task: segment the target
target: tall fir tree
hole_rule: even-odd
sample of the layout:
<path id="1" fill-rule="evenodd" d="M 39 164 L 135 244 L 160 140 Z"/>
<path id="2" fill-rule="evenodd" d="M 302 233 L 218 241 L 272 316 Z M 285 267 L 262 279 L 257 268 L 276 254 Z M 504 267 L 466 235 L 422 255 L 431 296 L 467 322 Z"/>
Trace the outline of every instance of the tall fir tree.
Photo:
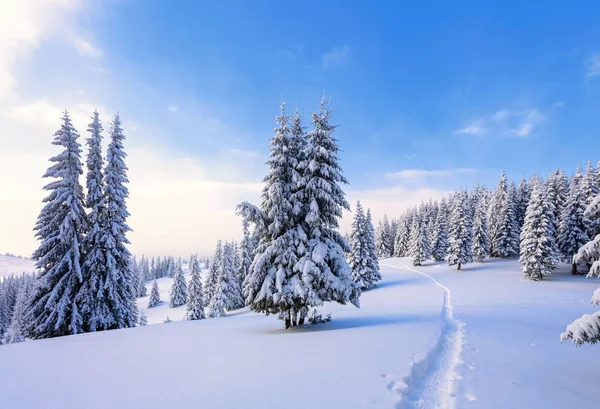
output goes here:
<path id="1" fill-rule="evenodd" d="M 374 264 L 372 260 L 370 229 L 367 222 L 361 202 L 357 200 L 350 238 L 350 246 L 352 250 L 350 254 L 349 261 L 352 273 L 352 277 L 355 283 L 359 284 L 361 288 L 366 289 L 373 288 L 377 282 L 381 280 L 381 276 L 379 271 L 374 269 Z"/>
<path id="2" fill-rule="evenodd" d="M 371 271 L 375 271 L 380 272 L 380 268 L 377 253 L 375 234 L 375 229 L 372 220 L 370 209 L 367 209 L 365 220 L 365 227 L 367 231 L 368 242 L 369 254 L 369 267 Z"/>
<path id="3" fill-rule="evenodd" d="M 413 266 L 419 266 L 429 258 L 430 252 L 426 218 L 422 217 L 415 217 L 413 220 L 413 224 L 411 228 L 411 233 L 409 251 L 409 253 Z"/>
<path id="4" fill-rule="evenodd" d="M 412 222 L 409 212 L 405 212 L 400 221 L 399 222 L 395 238 L 395 244 L 394 248 L 395 250 L 394 257 L 404 257 L 408 256 L 410 239 L 410 229 Z"/>
<path id="5" fill-rule="evenodd" d="M 527 207 L 531 194 L 531 188 L 530 184 L 524 176 L 522 176 L 517 190 L 515 201 L 515 212 L 517 225 L 519 229 L 523 226 Z"/>
<path id="6" fill-rule="evenodd" d="M 205 281 L 204 287 L 205 291 L 205 301 L 208 306 L 211 301 L 216 290 L 217 283 L 220 269 L 221 269 L 220 265 L 222 262 L 223 254 L 223 250 L 222 241 L 218 239 L 215 252 L 210 264 Z"/>
<path id="7" fill-rule="evenodd" d="M 193 262 L 190 263 L 190 280 L 187 289 L 187 303 L 186 320 L 199 320 L 205 318 L 205 306 L 204 295 L 202 285 L 202 280 L 200 274 L 200 266 L 197 257 L 193 257 Z"/>
<path id="8" fill-rule="evenodd" d="M 94 330 L 105 330 L 130 327 L 136 326 L 138 313 L 135 299 L 138 284 L 129 267 L 131 255 L 126 245 L 130 243 L 126 236 L 127 232 L 131 231 L 126 221 L 129 216 L 126 203 L 129 194 L 126 185 L 128 181 L 125 161 L 126 155 L 123 145 L 125 138 L 118 113 L 112 122 L 110 132 L 110 142 L 107 149 L 107 159 L 104 174 L 104 190 L 105 210 L 103 220 L 101 244 L 104 249 L 106 269 L 100 272 L 97 296 L 91 312 L 93 319 L 89 326 Z"/>
<path id="9" fill-rule="evenodd" d="M 519 252 L 519 231 L 515 215 L 515 206 L 514 197 L 515 189 L 506 185 L 506 178 L 504 172 L 503 174 L 505 189 L 499 182 L 499 188 L 502 193 L 497 197 L 498 210 L 495 235 L 492 241 L 493 256 L 507 258 L 515 257 Z"/>
<path id="10" fill-rule="evenodd" d="M 13 311 L 10 325 L 7 329 L 5 339 L 6 343 L 16 343 L 25 341 L 25 338 L 27 334 L 27 316 L 26 316 L 29 306 L 31 293 L 33 289 L 34 282 L 31 276 L 25 276 L 21 279 L 21 283 L 17 295 L 15 305 Z"/>
<path id="11" fill-rule="evenodd" d="M 158 306 L 161 302 L 160 293 L 158 285 L 156 278 L 153 283 L 153 284 L 150 295 L 148 304 L 148 308 L 152 308 Z"/>
<path id="12" fill-rule="evenodd" d="M 546 196 L 548 201 L 553 205 L 554 213 L 553 219 L 555 231 L 555 240 L 558 241 L 558 233 L 560 228 L 562 213 L 566 204 L 569 194 L 569 182 L 563 171 L 559 169 L 557 169 L 550 173 L 546 181 Z"/>
<path id="13" fill-rule="evenodd" d="M 174 308 L 184 305 L 187 301 L 187 286 L 183 270 L 181 263 L 178 263 L 176 268 L 175 273 L 170 292 L 169 307 Z"/>
<path id="14" fill-rule="evenodd" d="M 54 145 L 62 147 L 63 151 L 49 160 L 54 164 L 45 172 L 44 177 L 55 179 L 43 188 L 51 193 L 43 200 L 45 204 L 35 226 L 36 236 L 41 242 L 39 247 L 32 256 L 36 261 L 36 266 L 40 271 L 32 298 L 27 320 L 30 324 L 28 331 L 30 338 L 46 338 L 79 333 L 84 330 L 82 320 L 76 300 L 76 296 L 82 284 L 83 276 L 81 265 L 82 261 L 80 252 L 84 234 L 87 230 L 87 218 L 84 208 L 83 188 L 79 183 L 79 176 L 83 173 L 81 159 L 81 147 L 78 141 L 79 135 L 73 126 L 67 112 L 64 111 L 62 127 L 55 133 Z"/>
<path id="15" fill-rule="evenodd" d="M 241 253 L 240 258 L 240 264 L 236 274 L 236 276 L 241 290 L 243 288 L 243 284 L 245 280 L 249 273 L 253 259 L 252 241 L 249 229 L 249 222 L 245 217 L 242 221 L 243 233 L 243 237 L 240 246 Z"/>
<path id="16" fill-rule="evenodd" d="M 340 184 L 347 182 L 342 173 L 338 158 L 338 145 L 332 134 L 335 128 L 330 123 L 331 111 L 323 99 L 319 111 L 311 116 L 314 129 L 305 136 L 309 142 L 303 152 L 295 154 L 296 138 L 281 138 L 284 120 L 278 119 L 279 126 L 273 139 L 265 188 L 270 192 L 270 203 L 264 200 L 261 208 L 243 202 L 238 208 L 238 212 L 255 224 L 256 230 L 261 236 L 260 245 L 244 287 L 246 298 L 253 310 L 268 313 L 277 313 L 280 319 L 284 319 L 286 328 L 303 323 L 309 308 L 319 306 L 328 301 L 336 301 L 344 304 L 350 301 L 357 305 L 360 288 L 352 281 L 350 269 L 344 257 L 348 245 L 340 234 L 336 231 L 343 209 L 350 209 Z M 280 212 L 287 207 L 293 209 L 292 213 Z M 291 142 L 293 149 L 281 149 Z"/>
<path id="17" fill-rule="evenodd" d="M 586 198 L 583 192 L 583 188 L 582 177 L 580 168 L 578 168 L 576 173 L 572 179 L 566 204 L 562 212 L 558 235 L 558 248 L 563 261 L 572 264 L 572 274 L 577 274 L 577 263 L 573 257 L 583 245 L 587 243 L 590 239 L 587 233 L 590 223 L 589 219 L 585 212 L 587 207 Z"/>
<path id="18" fill-rule="evenodd" d="M 588 159 L 585 175 L 582 177 L 581 184 L 581 189 L 585 198 L 586 206 L 590 204 L 599 193 L 598 169 L 597 171 Z M 592 214 L 588 215 L 589 225 L 586 232 L 590 238 L 594 238 L 598 234 L 600 234 L 600 219 Z"/>
<path id="19" fill-rule="evenodd" d="M 457 270 L 461 270 L 463 265 L 472 262 L 473 257 L 472 252 L 472 226 L 469 217 L 467 192 L 461 191 L 454 195 L 452 210 L 449 223 L 450 241 L 450 245 L 448 253 L 448 265 L 457 265 Z"/>
<path id="20" fill-rule="evenodd" d="M 89 223 L 89 228 L 82 244 L 84 259 L 82 266 L 83 278 L 83 284 L 78 292 L 77 297 L 83 319 L 84 331 L 95 331 L 97 323 L 102 318 L 95 316 L 98 312 L 97 307 L 99 302 L 98 297 L 100 293 L 100 278 L 106 275 L 107 265 L 103 242 L 106 220 L 106 210 L 104 192 L 104 161 L 102 155 L 103 128 L 97 110 L 92 115 L 92 120 L 87 129 L 90 135 L 87 140 L 88 151 L 86 163 L 87 167 L 86 183 L 87 191 L 85 203 L 89 211 L 88 217 Z"/>
<path id="21" fill-rule="evenodd" d="M 487 227 L 486 204 L 484 196 L 484 191 L 478 191 L 478 196 L 477 196 L 474 204 L 475 208 L 473 219 L 473 230 L 472 250 L 474 261 L 481 263 L 485 258 L 489 256 L 490 246 L 490 240 Z"/>
<path id="22" fill-rule="evenodd" d="M 435 261 L 442 261 L 446 259 L 449 244 L 448 241 L 448 231 L 447 218 L 448 214 L 447 203 L 445 199 L 442 199 L 439 206 L 433 225 L 432 240 L 432 256 Z"/>
<path id="23" fill-rule="evenodd" d="M 524 225 L 520 237 L 520 262 L 525 279 L 537 281 L 542 280 L 544 276 L 550 273 L 556 268 L 558 261 L 558 250 L 554 239 L 553 210 L 552 205 L 546 198 L 544 185 L 538 180 L 534 178 L 531 196 L 527 209 Z"/>

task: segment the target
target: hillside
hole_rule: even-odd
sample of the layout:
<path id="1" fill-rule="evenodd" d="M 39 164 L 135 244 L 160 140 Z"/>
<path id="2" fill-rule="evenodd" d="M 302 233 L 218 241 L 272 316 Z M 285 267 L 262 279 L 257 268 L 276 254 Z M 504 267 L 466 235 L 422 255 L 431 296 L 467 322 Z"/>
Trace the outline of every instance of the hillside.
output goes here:
<path id="1" fill-rule="evenodd" d="M 350 306 L 327 305 L 322 310 L 333 314 L 333 322 L 284 331 L 282 323 L 272 316 L 257 315 L 245 309 L 231 312 L 228 317 L 189 322 L 185 321 L 102 333 L 88 334 L 2 346 L 0 350 L 0 395 L 9 408 L 212 408 L 298 408 L 531 408 L 562 409 L 569 407 L 584 409 L 597 408 L 593 372 L 598 366 L 597 348 L 586 346 L 579 348 L 559 343 L 559 335 L 570 321 L 591 310 L 589 299 L 598 282 L 568 275 L 568 265 L 544 282 L 522 281 L 517 261 L 490 260 L 481 265 L 471 264 L 459 273 L 444 265 L 432 263 L 413 269 L 405 258 L 382 260 L 383 281 L 378 288 L 362 294 L 360 310 Z M 148 311 L 149 322 L 161 322 L 168 315 L 173 320 L 180 320 L 185 308 L 170 309 L 165 305 Z M 168 300 L 169 278 L 164 278 L 160 286 L 163 300 Z"/>
<path id="2" fill-rule="evenodd" d="M 30 273 L 35 270 L 35 261 L 30 259 L 14 257 L 12 256 L 0 255 L 0 280 L 5 276 L 13 274 Z"/>

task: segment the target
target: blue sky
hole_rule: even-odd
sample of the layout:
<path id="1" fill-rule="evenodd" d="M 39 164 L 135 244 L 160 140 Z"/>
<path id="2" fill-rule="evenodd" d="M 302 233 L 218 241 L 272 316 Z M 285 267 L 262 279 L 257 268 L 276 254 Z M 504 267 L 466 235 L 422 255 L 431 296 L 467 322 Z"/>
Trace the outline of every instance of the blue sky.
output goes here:
<path id="1" fill-rule="evenodd" d="M 217 238 L 235 236 L 240 224 L 230 210 L 238 199 L 257 199 L 273 123 L 281 98 L 303 110 L 307 123 L 323 92 L 331 98 L 345 173 L 350 182 L 349 199 L 363 198 L 377 215 L 398 213 L 405 206 L 479 181 L 494 186 L 503 167 L 512 180 L 561 167 L 571 173 L 579 162 L 598 161 L 600 108 L 600 4 L 592 1 L 571 4 L 563 2 L 430 2 L 364 1 L 288 2 L 266 1 L 140 1 L 33 0 L 10 4 L 7 20 L 20 24 L 4 29 L 5 43 L 0 42 L 0 97 L 0 131 L 21 137 L 1 141 L 19 155 L 29 154 L 16 164 L 31 169 L 30 188 L 37 193 L 21 224 L 10 224 L 15 229 L 27 226 L 27 232 L 13 251 L 29 251 L 33 246 L 30 229 L 39 209 L 39 178 L 46 164 L 31 155 L 47 158 L 49 141 L 61 109 L 70 108 L 83 135 L 89 110 L 97 107 L 107 118 L 119 109 L 130 137 L 132 223 L 140 252 L 161 252 L 166 236 L 190 237 L 204 252 Z M 173 212 L 185 221 L 195 220 L 192 233 L 184 227 L 173 227 Z M 224 228 L 210 224 L 216 213 L 228 218 Z M 5 180 L 0 188 L 13 192 L 23 191 Z M 20 206 L 16 201 L 0 210 L 7 214 Z M 160 228 L 145 228 L 158 216 Z M 2 92 L 2 74 L 11 80 Z"/>

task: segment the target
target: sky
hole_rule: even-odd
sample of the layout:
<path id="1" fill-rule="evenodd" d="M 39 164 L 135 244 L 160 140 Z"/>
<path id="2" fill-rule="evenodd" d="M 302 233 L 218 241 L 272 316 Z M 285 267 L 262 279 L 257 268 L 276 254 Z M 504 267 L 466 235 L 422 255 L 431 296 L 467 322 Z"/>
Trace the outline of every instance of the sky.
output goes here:
<path id="1" fill-rule="evenodd" d="M 597 1 L 567 2 L 479 2 L 315 1 L 289 2 L 258 0 L 205 1 L 111 0 L 0 0 L 0 229 L 0 251 L 29 255 L 37 246 L 32 230 L 42 205 L 46 160 L 58 152 L 51 144 L 62 110 L 68 109 L 84 143 L 89 116 L 98 108 L 107 130 L 112 116 L 119 112 L 124 121 L 129 170 L 131 249 L 137 255 L 209 255 L 218 239 L 239 239 L 242 226 L 233 209 L 243 199 L 258 203 L 269 143 L 280 102 L 285 100 L 289 109 L 301 108 L 306 127 L 323 94 L 331 99 L 343 170 L 350 183 L 345 189 L 350 203 L 360 198 L 378 220 L 385 212 L 393 218 L 409 206 L 479 182 L 494 187 L 503 168 L 512 180 L 538 173 L 545 175 L 559 166 L 571 174 L 579 164 L 600 159 L 600 5 Z M 349 229 L 350 213 L 342 220 L 342 230 Z"/>

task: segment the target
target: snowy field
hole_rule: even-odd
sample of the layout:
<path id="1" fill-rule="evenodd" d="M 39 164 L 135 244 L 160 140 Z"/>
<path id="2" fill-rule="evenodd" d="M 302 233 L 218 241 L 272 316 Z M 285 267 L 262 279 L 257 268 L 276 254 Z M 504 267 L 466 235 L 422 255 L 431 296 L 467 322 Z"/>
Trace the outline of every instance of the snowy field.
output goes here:
<path id="1" fill-rule="evenodd" d="M 321 312 L 333 314 L 333 322 L 284 330 L 282 322 L 271 316 L 257 315 L 243 308 L 223 318 L 176 322 L 182 318 L 186 308 L 168 309 L 169 278 L 159 280 L 163 305 L 146 311 L 150 323 L 161 323 L 168 316 L 175 322 L 136 328 L 0 346 L 0 407 L 57 409 L 104 408 L 298 408 L 486 408 L 597 409 L 596 385 L 600 357 L 597 346 L 576 347 L 559 341 L 559 335 L 572 320 L 594 310 L 588 302 L 599 281 L 570 276 L 566 265 L 544 282 L 522 281 L 518 261 L 487 260 L 484 264 L 470 264 L 460 273 L 443 264 L 430 263 L 414 269 L 406 259 L 390 259 L 381 261 L 383 280 L 377 289 L 362 294 L 360 310 L 352 306 L 327 305 Z M 146 308 L 147 297 L 139 300 L 140 307 Z M 56 393 L 67 386 L 68 393 Z"/>
<path id="2" fill-rule="evenodd" d="M 14 274 L 28 273 L 32 273 L 35 268 L 35 260 L 21 258 L 10 256 L 0 255 L 0 281 L 6 276 Z"/>

